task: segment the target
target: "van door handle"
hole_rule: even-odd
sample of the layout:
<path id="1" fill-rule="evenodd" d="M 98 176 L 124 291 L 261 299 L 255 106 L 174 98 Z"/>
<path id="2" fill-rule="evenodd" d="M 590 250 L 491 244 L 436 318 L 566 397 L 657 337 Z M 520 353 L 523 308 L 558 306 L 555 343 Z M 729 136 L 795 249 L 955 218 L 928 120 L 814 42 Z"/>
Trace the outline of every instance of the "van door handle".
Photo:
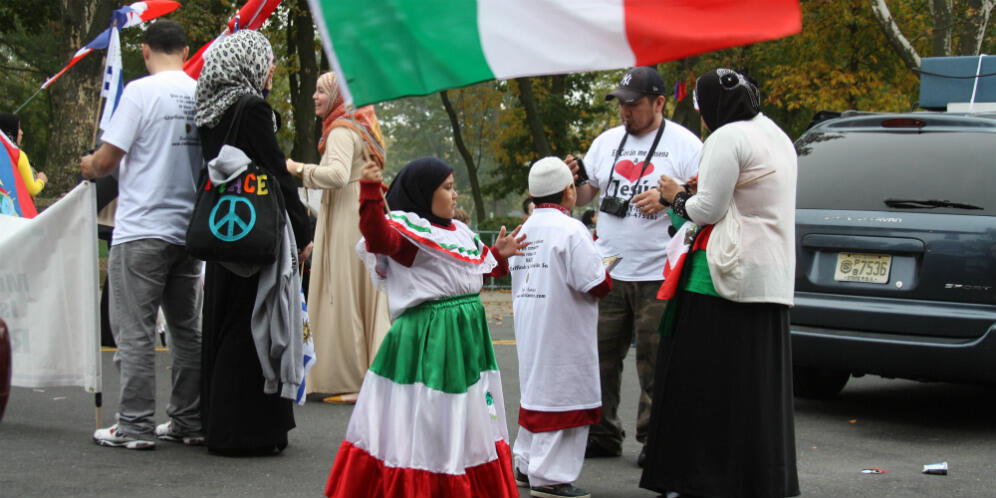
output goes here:
<path id="1" fill-rule="evenodd" d="M 802 247 L 812 249 L 823 249 L 839 251 L 868 251 L 890 253 L 922 253 L 926 250 L 924 242 L 918 239 L 893 237 L 856 236 L 823 234 L 807 234 L 802 239 Z"/>

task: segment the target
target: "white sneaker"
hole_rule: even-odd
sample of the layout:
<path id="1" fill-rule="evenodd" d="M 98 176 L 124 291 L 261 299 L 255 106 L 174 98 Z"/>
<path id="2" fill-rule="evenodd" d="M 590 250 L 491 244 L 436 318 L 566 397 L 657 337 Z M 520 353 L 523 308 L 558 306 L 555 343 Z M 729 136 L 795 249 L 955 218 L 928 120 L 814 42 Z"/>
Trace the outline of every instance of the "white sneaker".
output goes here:
<path id="1" fill-rule="evenodd" d="M 151 440 L 139 439 L 119 431 L 117 423 L 110 427 L 96 430 L 93 435 L 94 442 L 102 446 L 115 447 L 122 447 L 127 449 L 142 450 L 150 450 L 155 449 L 155 441 Z"/>
<path id="2" fill-rule="evenodd" d="M 195 446 L 203 445 L 205 441 L 204 435 L 199 433 L 189 434 L 182 434 L 173 430 L 172 420 L 165 423 L 157 425 L 155 429 L 155 435 L 158 439 L 176 442 L 180 442 L 186 445 Z"/>

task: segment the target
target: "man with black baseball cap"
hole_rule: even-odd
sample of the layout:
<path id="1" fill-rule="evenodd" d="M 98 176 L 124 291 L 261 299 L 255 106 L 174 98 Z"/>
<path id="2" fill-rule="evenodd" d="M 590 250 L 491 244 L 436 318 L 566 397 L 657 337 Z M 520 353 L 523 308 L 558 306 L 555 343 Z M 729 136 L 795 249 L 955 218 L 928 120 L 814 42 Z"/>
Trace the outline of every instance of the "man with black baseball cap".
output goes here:
<path id="1" fill-rule="evenodd" d="M 658 340 L 657 329 L 667 302 L 657 300 L 656 295 L 661 283 L 669 236 L 667 229 L 670 222 L 656 186 L 661 175 L 687 180 L 696 174 L 702 143 L 693 133 L 680 125 L 664 118 L 665 82 L 655 68 L 635 66 L 623 76 L 617 88 L 606 96 L 606 100 L 618 99 L 621 125 L 605 131 L 594 140 L 583 161 L 590 180 L 577 188 L 579 207 L 600 196 L 596 245 L 602 257 L 616 262 L 609 269 L 614 289 L 599 302 L 598 339 L 602 401 L 602 420 L 590 428 L 586 456 L 620 456 L 625 435 L 621 421 L 617 415 L 623 363 L 635 336 L 637 371 L 641 387 L 636 434 L 639 443 L 647 439 Z M 576 174 L 579 168 L 577 160 L 569 155 L 565 160 Z"/>
<path id="2" fill-rule="evenodd" d="M 620 102 L 629 104 L 647 96 L 660 96 L 664 95 L 665 89 L 665 83 L 658 71 L 653 68 L 645 66 L 641 66 L 630 69 L 622 79 L 618 88 L 606 95 L 605 100 L 609 101 L 614 98 L 618 98 Z"/>

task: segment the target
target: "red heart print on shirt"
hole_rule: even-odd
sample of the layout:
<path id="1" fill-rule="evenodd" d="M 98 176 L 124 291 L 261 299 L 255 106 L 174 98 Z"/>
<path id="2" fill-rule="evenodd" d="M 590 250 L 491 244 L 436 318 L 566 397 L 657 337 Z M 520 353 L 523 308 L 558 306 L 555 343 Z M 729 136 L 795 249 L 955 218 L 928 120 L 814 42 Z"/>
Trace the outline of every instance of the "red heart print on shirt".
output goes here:
<path id="1" fill-rule="evenodd" d="M 631 182 L 636 182 L 639 178 L 651 174 L 654 170 L 653 162 L 652 164 L 651 162 L 641 176 L 644 162 L 643 161 L 634 164 L 632 161 L 623 159 L 616 164 L 615 170 L 617 173 Z"/>

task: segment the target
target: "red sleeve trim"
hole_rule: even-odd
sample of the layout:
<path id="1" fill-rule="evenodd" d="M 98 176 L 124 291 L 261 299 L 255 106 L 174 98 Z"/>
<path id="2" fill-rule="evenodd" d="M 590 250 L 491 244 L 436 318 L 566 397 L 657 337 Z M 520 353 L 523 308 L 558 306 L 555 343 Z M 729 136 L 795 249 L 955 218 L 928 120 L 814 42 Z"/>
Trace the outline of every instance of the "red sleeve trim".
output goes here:
<path id="1" fill-rule="evenodd" d="M 597 298 L 602 298 L 606 296 L 612 289 L 612 280 L 607 270 L 605 274 L 605 279 L 600 283 L 588 291 L 589 294 Z"/>
<path id="2" fill-rule="evenodd" d="M 418 252 L 418 247 L 407 239 L 402 238 L 401 247 L 397 253 L 391 255 L 390 257 L 399 263 L 406 267 L 411 267 Z"/>
<path id="3" fill-rule="evenodd" d="M 491 250 L 491 248 L 485 245 L 484 248 L 484 253 L 485 257 L 489 251 L 494 257 L 498 264 L 488 275 L 489 277 L 500 278 L 509 274 L 509 268 L 507 259 L 498 252 Z"/>
<path id="4" fill-rule="evenodd" d="M 361 181 L 360 212 L 359 228 L 365 239 L 366 248 L 370 252 L 389 256 L 399 263 L 407 267 L 411 266 L 418 251 L 417 246 L 399 234 L 389 223 L 383 211 L 384 203 L 380 191 L 380 184 L 376 182 L 369 182 Z"/>
<path id="5" fill-rule="evenodd" d="M 602 419 L 602 408 L 598 407 L 592 409 L 555 412 L 536 411 L 523 408 L 520 404 L 519 419 L 519 425 L 533 433 L 548 432 L 596 424 Z"/>
<path id="6" fill-rule="evenodd" d="M 384 186 L 379 182 L 363 180 L 360 180 L 360 195 L 359 199 L 362 204 L 363 201 L 382 200 L 382 194 Z"/>

